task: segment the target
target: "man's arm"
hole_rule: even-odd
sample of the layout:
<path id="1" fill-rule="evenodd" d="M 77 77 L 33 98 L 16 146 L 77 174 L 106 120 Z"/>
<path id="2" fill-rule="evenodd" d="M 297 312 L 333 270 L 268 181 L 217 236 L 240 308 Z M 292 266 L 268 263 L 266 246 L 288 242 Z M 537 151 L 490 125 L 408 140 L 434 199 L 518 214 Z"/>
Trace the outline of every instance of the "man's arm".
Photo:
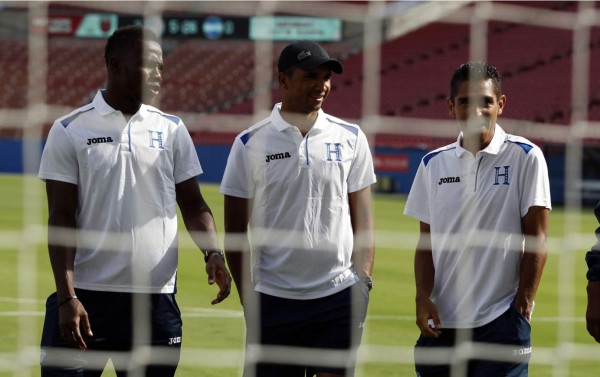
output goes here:
<path id="1" fill-rule="evenodd" d="M 600 280 L 589 280 L 587 286 L 587 299 L 586 322 L 586 327 L 588 332 L 596 341 L 600 343 Z"/>
<path id="2" fill-rule="evenodd" d="M 515 301 L 515 307 L 529 322 L 531 319 L 534 300 L 541 278 L 543 269 L 547 258 L 547 232 L 549 217 L 549 209 L 539 206 L 534 206 L 529 208 L 528 212 L 522 219 L 522 230 L 525 237 L 525 249 L 521 263 L 519 285 L 519 289 Z"/>
<path id="3" fill-rule="evenodd" d="M 244 304 L 245 289 L 251 289 L 251 284 L 250 273 L 251 273 L 248 236 L 248 227 L 250 212 L 251 201 L 247 199 L 225 195 L 224 200 L 225 234 L 224 242 L 225 246 L 227 261 L 231 271 L 233 279 L 236 284 L 242 307 Z"/>
<path id="4" fill-rule="evenodd" d="M 600 227 L 596 229 L 595 234 L 597 238 L 597 242 L 586 255 L 586 261 L 588 268 L 586 276 L 588 280 L 587 292 L 586 326 L 590 335 L 598 342 L 600 342 Z M 594 212 L 599 223 L 600 221 L 600 201 L 595 207 Z"/>
<path id="5" fill-rule="evenodd" d="M 49 214 L 48 225 L 48 240 L 49 256 L 54 276 L 57 292 L 57 302 L 59 306 L 59 325 L 61 336 L 73 346 L 85 350 L 87 346 L 82 335 L 93 336 L 87 313 L 80 301 L 76 298 L 75 293 L 73 274 L 74 270 L 74 262 L 76 251 L 76 213 L 78 201 L 78 189 L 76 185 L 58 181 L 46 180 L 46 188 Z"/>
<path id="6" fill-rule="evenodd" d="M 355 192 L 349 193 L 349 203 L 351 220 L 354 236 L 354 248 L 352 258 L 354 268 L 361 278 L 371 278 L 374 262 L 375 252 L 373 223 L 371 207 L 371 187 L 369 186 Z"/>
<path id="7" fill-rule="evenodd" d="M 424 337 L 438 337 L 441 332 L 441 325 L 437 309 L 430 297 L 433 289 L 435 272 L 432 255 L 431 244 L 430 225 L 420 221 L 420 234 L 418 243 L 415 254 L 414 265 L 416 289 L 416 323 Z M 429 320 L 433 320 L 433 328 L 430 327 Z"/>
<path id="8" fill-rule="evenodd" d="M 198 183 L 195 177 L 193 177 L 176 185 L 176 198 L 186 227 L 196 245 L 202 250 L 210 250 L 219 249 L 217 233 L 213 217 L 209 207 L 202 196 Z M 216 282 L 219 287 L 219 291 L 216 298 L 211 302 L 213 305 L 219 303 L 228 297 L 231 287 L 231 278 L 227 269 L 223 258 L 217 253 L 211 253 L 206 264 L 206 271 L 208 275 L 208 283 L 212 285 Z"/>

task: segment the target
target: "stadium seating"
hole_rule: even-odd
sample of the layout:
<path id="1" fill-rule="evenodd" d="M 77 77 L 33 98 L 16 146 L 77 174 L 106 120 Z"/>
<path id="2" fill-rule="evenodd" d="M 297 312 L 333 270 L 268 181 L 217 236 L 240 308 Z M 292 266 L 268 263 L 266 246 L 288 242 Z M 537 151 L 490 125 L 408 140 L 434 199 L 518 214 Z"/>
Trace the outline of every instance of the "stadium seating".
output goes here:
<path id="1" fill-rule="evenodd" d="M 235 102 L 238 97 L 246 95 L 251 90 L 253 81 L 251 74 L 254 60 L 254 47 L 252 43 L 243 41 L 223 43 L 222 42 L 190 41 L 181 45 L 170 54 L 165 57 L 165 76 L 163 84 L 162 107 L 168 111 L 172 110 L 196 112 L 216 112 L 220 108 L 231 102 Z"/>
<path id="2" fill-rule="evenodd" d="M 556 123 L 568 123 L 571 112 L 572 31 L 495 21 L 488 24 L 487 59 L 503 71 L 504 90 L 510 97 L 505 117 Z M 395 39 L 384 42 L 381 46 L 381 66 L 376 72 L 380 81 L 378 113 L 382 115 L 423 118 L 447 118 L 445 101 L 448 91 L 448 80 L 453 70 L 461 63 L 469 59 L 470 30 L 468 25 L 432 23 Z M 165 49 L 165 73 L 160 105 L 165 111 L 234 114 L 252 114 L 253 108 L 256 45 L 250 41 L 183 41 L 168 40 Z M 105 85 L 106 76 L 102 55 L 105 41 L 58 38 L 49 38 L 47 92 L 48 103 L 74 107 L 89 101 L 97 89 Z M 360 40 L 324 44 L 331 55 L 343 61 L 345 73 L 333 78 L 332 96 L 326 104 L 326 110 L 343 118 L 360 119 L 363 114 L 363 54 Z M 0 76 L 0 108 L 23 108 L 27 105 L 28 53 L 27 40 L 0 40 Z M 589 119 L 600 120 L 600 85 L 597 80 L 590 80 Z M 576 2 L 514 2 L 510 3 L 572 12 L 577 6 Z M 271 61 L 272 82 L 265 90 L 278 99 L 275 70 L 277 54 L 286 43 L 278 42 L 273 45 Z M 595 28 L 592 33 L 590 61 L 592 68 L 600 62 L 600 28 Z"/>
<path id="3" fill-rule="evenodd" d="M 105 41 L 84 40 L 51 38 L 48 43 L 47 76 L 47 102 L 50 104 L 70 106 L 80 106 L 88 101 L 97 89 L 102 87 L 106 79 L 103 56 L 103 52 Z M 29 52 L 26 40 L 1 40 L 0 45 L 0 77 L 4 78 L 0 82 L 0 108 L 24 108 L 27 104 L 27 95 L 29 75 Z"/>
<path id="4" fill-rule="evenodd" d="M 505 91 L 510 97 L 505 117 L 562 124 L 569 121 L 570 112 L 572 33 L 565 30 L 502 22 L 490 22 L 488 26 L 488 43 L 487 59 L 502 70 Z M 447 118 L 446 103 L 449 78 L 456 67 L 469 59 L 469 27 L 465 25 L 434 23 L 421 28 L 397 39 L 384 42 L 381 47 L 381 66 L 378 71 L 381 87 L 379 95 L 379 115 L 442 119 Z M 363 53 L 346 55 L 343 61 L 345 68 L 344 76 L 333 78 L 332 97 L 326 104 L 326 110 L 345 118 L 356 119 L 362 118 L 363 94 Z M 565 11 L 576 10 L 575 2 L 560 2 L 510 2 L 516 4 Z M 238 104 L 223 113 L 252 113 L 252 95 Z M 276 99 L 278 95 L 275 88 L 272 95 Z M 598 60 L 592 55 L 593 62 Z"/>
<path id="5" fill-rule="evenodd" d="M 0 107 L 7 108 L 22 108 L 26 106 L 27 98 L 28 71 L 27 44 L 27 40 L 0 40 L 0 51 L 3 51 L 0 55 L 0 87 Z"/>
<path id="6" fill-rule="evenodd" d="M 213 62 L 193 63 L 202 65 L 204 70 L 203 74 L 206 75 L 206 71 L 215 70 L 209 76 L 205 76 L 200 80 L 206 80 L 206 85 L 196 85 L 196 92 L 191 95 L 197 97 L 188 101 L 193 104 L 191 111 L 216 112 L 227 114 L 251 114 L 253 110 L 254 84 L 255 50 L 254 43 L 247 41 L 225 42 L 203 42 L 190 43 L 188 54 L 198 56 L 202 54 L 217 54 L 216 49 L 221 49 L 219 59 Z M 179 59 L 172 55 L 166 58 L 165 63 L 168 72 L 172 63 L 176 71 L 165 75 L 165 97 L 170 96 L 177 98 L 175 77 L 178 77 L 177 71 L 196 70 L 197 68 L 191 67 L 189 60 L 178 65 L 174 63 Z M 341 59 L 357 52 L 357 43 L 345 43 L 325 44 L 331 55 Z M 263 89 L 276 95 L 276 66 L 278 53 L 287 43 L 278 42 L 273 44 L 270 70 L 272 77 L 270 86 Z M 165 104 L 167 109 L 177 104 L 169 98 Z M 179 102 L 186 102 L 184 98 Z"/>
<path id="7" fill-rule="evenodd" d="M 104 59 L 104 40 L 87 40 L 73 39 L 51 38 L 49 42 L 48 74 L 47 87 L 48 103 L 73 107 L 77 107 L 89 102 L 93 97 L 98 89 L 104 87 L 106 80 L 106 71 Z"/>

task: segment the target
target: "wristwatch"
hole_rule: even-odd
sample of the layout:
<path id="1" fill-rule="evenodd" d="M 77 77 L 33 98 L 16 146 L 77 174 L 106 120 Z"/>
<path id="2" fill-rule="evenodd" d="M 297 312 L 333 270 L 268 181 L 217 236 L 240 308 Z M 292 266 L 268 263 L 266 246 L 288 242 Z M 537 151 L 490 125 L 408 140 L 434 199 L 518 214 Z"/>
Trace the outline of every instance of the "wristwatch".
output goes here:
<path id="1" fill-rule="evenodd" d="M 224 261 L 225 259 L 224 252 L 220 249 L 216 248 L 218 249 L 214 249 L 202 250 L 202 251 L 204 255 L 204 259 L 205 263 L 207 263 L 211 254 L 216 253 L 218 253 Z"/>
<path id="2" fill-rule="evenodd" d="M 371 276 L 370 276 L 365 275 L 360 277 L 360 280 L 366 284 L 370 292 L 373 288 L 373 280 Z"/>

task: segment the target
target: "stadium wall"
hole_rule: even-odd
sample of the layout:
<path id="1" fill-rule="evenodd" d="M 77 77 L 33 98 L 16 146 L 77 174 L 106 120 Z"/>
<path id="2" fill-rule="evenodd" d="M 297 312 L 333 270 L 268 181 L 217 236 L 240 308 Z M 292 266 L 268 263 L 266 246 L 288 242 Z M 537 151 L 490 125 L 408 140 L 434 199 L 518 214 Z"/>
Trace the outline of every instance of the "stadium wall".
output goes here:
<path id="1" fill-rule="evenodd" d="M 24 168 L 23 159 L 23 145 L 22 140 L 11 139 L 9 140 L 0 140 L 0 172 L 5 173 L 23 173 Z"/>
<path id="2" fill-rule="evenodd" d="M 378 181 L 376 188 L 378 192 L 405 194 L 409 192 L 412 182 L 421 159 L 429 150 L 420 148 L 398 148 L 380 147 L 374 146 L 374 159 Z M 230 144 L 202 144 L 196 143 L 195 145 L 204 173 L 197 179 L 201 182 L 212 183 L 220 183 L 224 171 L 231 146 Z M 23 141 L 18 139 L 0 139 L 0 173 L 22 174 L 24 170 L 23 155 Z M 565 154 L 553 154 L 548 160 L 552 196 L 554 204 L 564 204 L 564 198 Z"/>
<path id="3" fill-rule="evenodd" d="M 385 148 L 376 147 L 374 157 L 378 181 L 377 190 L 382 192 L 407 194 L 421 159 L 427 152 L 427 150 L 416 148 L 401 148 L 397 149 L 385 147 Z M 202 165 L 203 173 L 199 178 L 199 182 L 220 183 L 224 171 L 231 146 L 230 144 L 205 144 L 195 143 L 196 150 Z M 0 172 L 22 174 L 24 170 L 23 159 L 23 148 L 21 140 L 13 139 L 0 140 Z"/>
<path id="4" fill-rule="evenodd" d="M 204 173 L 199 178 L 199 182 L 218 183 L 221 181 L 224 169 L 226 164 L 230 149 L 230 145 L 202 145 L 196 144 L 195 148 L 201 162 Z M 19 139 L 0 139 L 0 173 L 20 174 L 24 172 L 23 151 L 23 142 Z M 35 168 L 36 172 L 39 167 L 39 163 Z M 43 142 L 39 149 L 43 149 Z"/>

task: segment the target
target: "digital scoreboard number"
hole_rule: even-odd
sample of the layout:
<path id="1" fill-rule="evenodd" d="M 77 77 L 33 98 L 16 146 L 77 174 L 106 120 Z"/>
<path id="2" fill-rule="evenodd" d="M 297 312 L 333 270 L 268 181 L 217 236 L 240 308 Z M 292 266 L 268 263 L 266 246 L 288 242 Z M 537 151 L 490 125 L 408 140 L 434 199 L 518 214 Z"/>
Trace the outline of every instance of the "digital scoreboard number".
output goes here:
<path id="1" fill-rule="evenodd" d="M 150 17 L 145 18 L 123 16 L 119 17 L 119 26 L 135 24 L 143 24 L 162 37 L 169 37 L 205 39 L 213 40 L 230 39 L 248 39 L 249 30 L 249 22 L 248 18 L 211 16 L 191 17 L 176 16 Z"/>

